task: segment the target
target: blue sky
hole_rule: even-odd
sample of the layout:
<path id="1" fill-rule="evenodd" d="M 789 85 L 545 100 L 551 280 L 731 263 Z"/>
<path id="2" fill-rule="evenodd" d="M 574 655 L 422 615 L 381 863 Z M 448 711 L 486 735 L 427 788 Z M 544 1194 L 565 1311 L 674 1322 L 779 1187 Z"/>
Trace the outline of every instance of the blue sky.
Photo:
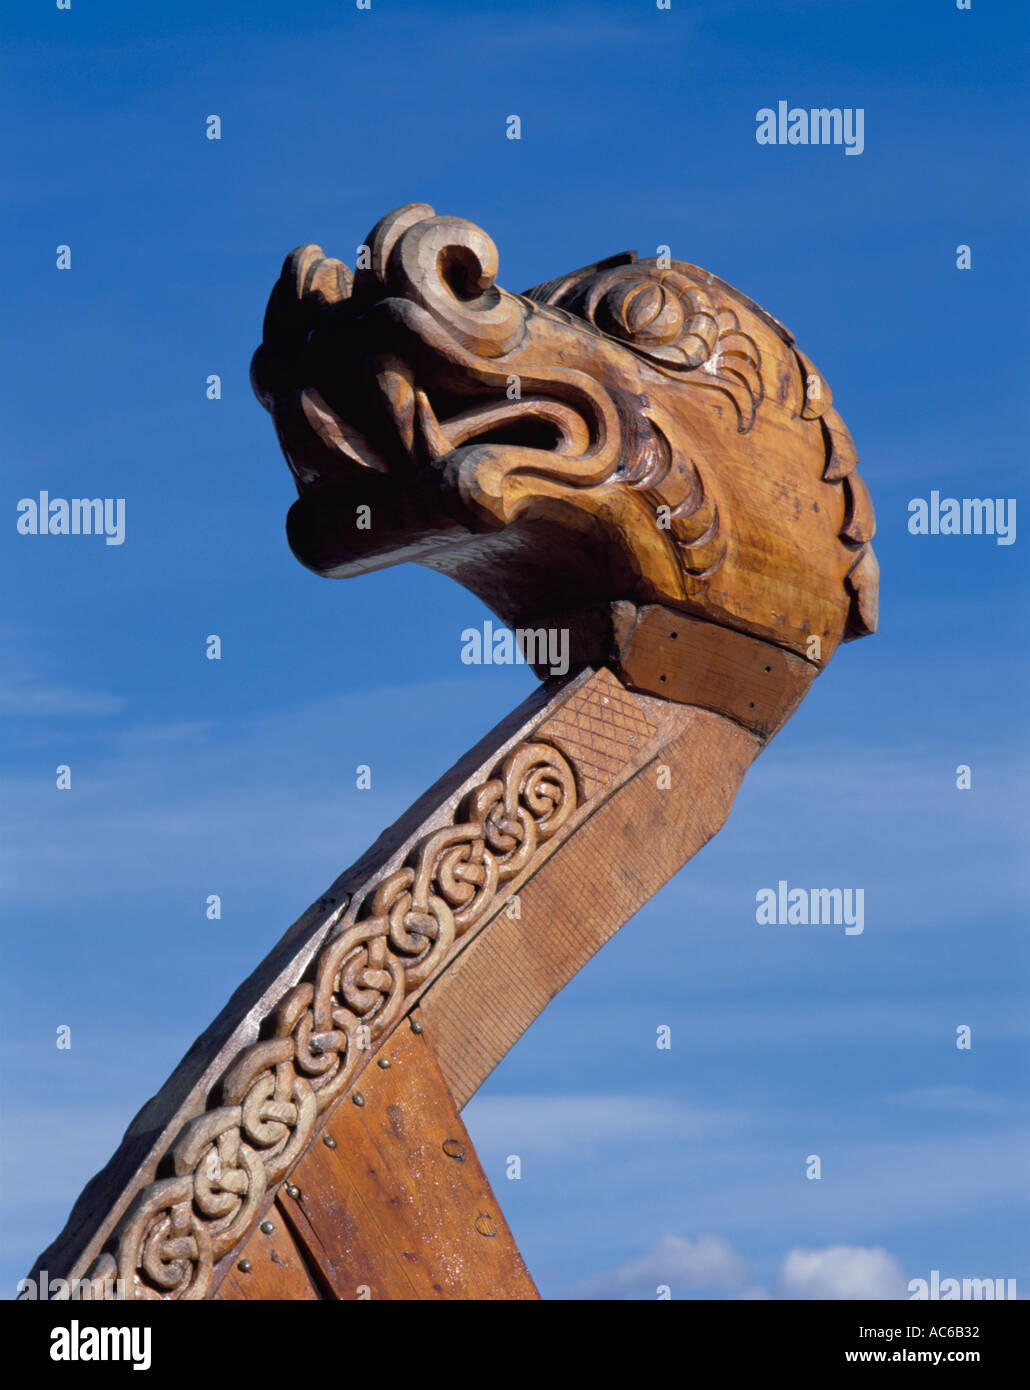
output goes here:
<path id="1" fill-rule="evenodd" d="M 429 783 L 533 687 L 528 670 L 462 666 L 459 632 L 487 616 L 476 599 L 440 576 L 410 566 L 339 584 L 314 578 L 290 556 L 282 528 L 294 487 L 246 375 L 269 291 L 288 249 L 313 240 L 346 262 L 384 211 L 413 200 L 478 221 L 498 242 L 501 284 L 515 291 L 629 246 L 651 256 L 660 244 L 730 281 L 786 322 L 832 386 L 877 507 L 882 631 L 842 651 L 746 779 L 726 829 L 580 973 L 490 1078 L 464 1115 L 529 1265 L 545 1296 L 694 1297 L 824 1297 L 850 1289 L 892 1295 L 928 1272 L 1030 1281 L 1025 1192 L 1027 1122 L 1026 540 L 909 535 L 908 501 L 930 494 L 1025 499 L 1025 19 L 1016 3 L 774 3 L 448 4 L 181 4 L 165 7 L 74 3 L 11 7 L 4 19 L 3 293 L 3 678 L 5 974 L 0 1292 L 13 1288 L 142 1104 L 283 930 Z M 865 888 L 865 933 L 756 925 L 754 893 L 779 881 Z M 865 109 L 865 151 L 756 145 L 755 112 L 779 101 Z M 17 502 L 39 494 L 126 498 L 126 542 L 16 534 Z M 223 660 L 205 660 L 207 634 L 222 636 Z M 803 1178 L 809 1153 L 824 1159 L 819 1183 Z M 207 894 L 223 896 L 222 921 L 206 920 Z M 207 374 L 222 375 L 222 400 L 205 399 Z M 222 116 L 221 142 L 204 138 L 208 114 Z M 72 766 L 72 790 L 55 790 L 57 765 Z M 372 766 L 372 790 L 355 788 L 356 765 Z M 954 1048 L 957 1025 L 973 1028 L 972 1050 Z M 657 1025 L 672 1026 L 672 1050 L 655 1049 Z M 522 141 L 504 138 L 510 113 L 522 116 Z M 972 790 L 956 790 L 956 765 L 972 767 Z M 956 270 L 957 245 L 972 247 L 972 270 Z M 72 1027 L 72 1050 L 55 1049 L 57 1026 Z M 522 1157 L 522 1180 L 504 1178 L 510 1153 Z M 72 247 L 72 269 L 54 268 L 59 244 Z"/>

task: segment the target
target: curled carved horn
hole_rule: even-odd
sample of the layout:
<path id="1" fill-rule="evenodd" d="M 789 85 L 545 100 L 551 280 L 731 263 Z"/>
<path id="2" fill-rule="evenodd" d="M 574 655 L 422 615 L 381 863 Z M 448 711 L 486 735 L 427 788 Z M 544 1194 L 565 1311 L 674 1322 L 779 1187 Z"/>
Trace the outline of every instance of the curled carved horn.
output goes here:
<path id="1" fill-rule="evenodd" d="M 354 294 L 356 301 L 379 297 L 386 288 L 386 271 L 393 248 L 404 232 L 420 221 L 435 217 L 435 210 L 427 204 L 411 203 L 393 210 L 380 219 L 367 238 L 368 265 L 359 265 L 354 277 Z"/>
<path id="2" fill-rule="evenodd" d="M 495 286 L 499 260 L 496 245 L 487 233 L 473 223 L 454 216 L 437 216 L 426 204 L 413 204 L 389 214 L 374 229 L 369 242 L 371 268 L 364 275 L 374 278 L 387 295 L 401 297 L 426 310 L 466 348 L 490 359 L 511 350 L 522 337 L 524 322 L 518 301 Z M 356 293 L 363 291 L 367 279 L 356 280 Z"/>

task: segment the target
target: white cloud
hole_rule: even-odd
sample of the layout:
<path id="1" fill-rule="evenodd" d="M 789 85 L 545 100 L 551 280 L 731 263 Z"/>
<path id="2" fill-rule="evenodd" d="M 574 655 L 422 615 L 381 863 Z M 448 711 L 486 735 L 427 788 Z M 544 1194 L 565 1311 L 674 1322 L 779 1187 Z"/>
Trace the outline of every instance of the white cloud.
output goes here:
<path id="1" fill-rule="evenodd" d="M 686 1143 L 723 1136 L 747 1126 L 748 1116 L 715 1107 L 696 1107 L 675 1099 L 616 1093 L 593 1095 L 476 1095 L 463 1112 L 463 1119 L 480 1152 L 517 1146 L 551 1162 L 561 1157 L 581 1160 L 585 1153 L 610 1150 L 622 1141 L 649 1148 L 658 1143 Z"/>
<path id="2" fill-rule="evenodd" d="M 666 1233 L 643 1254 L 603 1274 L 578 1284 L 564 1297 L 583 1300 L 657 1299 L 659 1287 L 668 1286 L 674 1299 L 688 1292 L 731 1294 L 735 1301 L 780 1300 L 888 1300 L 908 1298 L 907 1284 L 898 1261 L 884 1248 L 837 1245 L 819 1249 L 792 1248 L 780 1262 L 771 1289 L 751 1282 L 751 1265 L 724 1237 L 708 1233 L 691 1238 Z"/>
<path id="3" fill-rule="evenodd" d="M 659 1239 L 641 1256 L 612 1271 L 578 1285 L 568 1297 L 578 1299 L 601 1300 L 656 1298 L 659 1286 L 668 1286 L 674 1297 L 683 1289 L 731 1291 L 742 1288 L 750 1276 L 750 1265 L 724 1238 L 710 1234 L 703 1234 L 694 1239 L 668 1234 Z"/>
<path id="4" fill-rule="evenodd" d="M 900 1093 L 892 1097 L 895 1102 L 930 1110 L 954 1111 L 988 1115 L 1006 1115 L 1022 1113 L 1022 1108 L 1016 1101 L 995 1094 L 979 1092 L 972 1087 L 963 1085 L 938 1085 Z"/>
<path id="5" fill-rule="evenodd" d="M 820 1250 L 791 1249 L 778 1267 L 773 1293 L 774 1297 L 785 1300 L 884 1300 L 908 1298 L 907 1283 L 896 1259 L 883 1248 L 836 1245 Z"/>
<path id="6" fill-rule="evenodd" d="M 953 1127 L 945 1137 L 888 1139 L 867 1119 L 855 1128 L 853 1141 L 834 1159 L 832 1210 L 835 1227 L 842 1234 L 917 1222 L 945 1227 L 976 1213 L 984 1214 L 996 1204 L 1020 1200 L 1024 1192 L 1030 1136 L 1022 1129 L 983 1124 L 964 1134 L 962 1124 Z M 710 1226 L 733 1227 L 744 1213 L 762 1213 L 766 1232 L 788 1238 L 811 1223 L 809 1183 L 799 1182 L 786 1171 L 786 1150 L 775 1148 L 779 1172 L 762 1165 L 735 1163 L 731 1181 L 720 1182 L 718 1173 L 695 1162 L 696 1181 L 703 1196 L 703 1211 L 696 1214 Z M 803 1128 L 805 1121 L 789 1120 L 790 1125 Z"/>
<path id="7" fill-rule="evenodd" d="M 687 1292 L 724 1293 L 739 1301 L 776 1300 L 888 1300 L 908 1298 L 907 1284 L 898 1261 L 884 1248 L 837 1245 L 819 1249 L 792 1248 L 780 1262 L 771 1289 L 750 1281 L 751 1265 L 724 1237 L 708 1233 L 691 1238 L 666 1233 L 643 1254 L 607 1272 L 576 1285 L 565 1297 L 571 1299 L 594 1300 L 656 1299 L 660 1286 L 668 1286 L 674 1299 Z"/>
<path id="8" fill-rule="evenodd" d="M 84 690 L 38 681 L 25 673 L 16 673 L 6 677 L 0 684 L 0 715 L 30 717 L 103 716 L 120 713 L 126 706 L 125 699 L 107 693 Z"/>
<path id="9" fill-rule="evenodd" d="M 63 903 L 72 883 L 79 905 L 110 903 L 113 890 L 176 897 L 198 883 L 249 884 L 257 901 L 278 890 L 294 893 L 298 912 L 369 846 L 370 824 L 390 824 L 421 788 L 402 760 L 399 771 L 376 754 L 388 741 L 356 736 L 365 696 L 324 696 L 291 709 L 228 720 L 118 721 L 103 744 L 62 756 L 51 759 L 72 764 L 74 791 L 56 814 L 53 776 L 40 777 L 37 758 L 9 780 L 0 813 L 2 894 L 11 901 Z M 403 722 L 417 741 L 419 730 L 432 722 L 431 705 L 417 717 L 407 687 L 383 686 L 370 693 L 385 721 Z M 115 711 L 103 702 L 112 698 L 56 691 L 35 712 L 99 714 Z M 355 794 L 353 768 L 370 760 L 375 766 L 373 792 Z M 0 686 L 0 714 L 13 689 L 25 704 L 45 690 L 39 685 Z M 428 688 L 453 693 L 455 681 Z M 433 772 L 443 771 L 449 760 L 444 752 Z M 335 750 L 327 772 L 327 749 Z"/>

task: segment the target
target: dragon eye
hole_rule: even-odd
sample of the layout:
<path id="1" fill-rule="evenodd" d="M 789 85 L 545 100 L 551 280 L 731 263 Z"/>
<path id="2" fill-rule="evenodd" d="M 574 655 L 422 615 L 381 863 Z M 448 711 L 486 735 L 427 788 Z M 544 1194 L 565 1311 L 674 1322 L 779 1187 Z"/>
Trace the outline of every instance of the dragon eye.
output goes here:
<path id="1" fill-rule="evenodd" d="M 693 369 L 705 362 L 715 350 L 719 329 L 712 303 L 703 289 L 679 272 L 634 269 L 627 273 L 621 270 L 598 282 L 587 298 L 587 315 L 601 330 L 625 342 L 645 355 L 682 369 Z"/>
<path id="2" fill-rule="evenodd" d="M 607 290 L 597 307 L 598 326 L 617 337 L 641 345 L 670 343 L 678 337 L 683 328 L 684 314 L 678 297 L 657 281 L 644 276 L 622 279 Z"/>

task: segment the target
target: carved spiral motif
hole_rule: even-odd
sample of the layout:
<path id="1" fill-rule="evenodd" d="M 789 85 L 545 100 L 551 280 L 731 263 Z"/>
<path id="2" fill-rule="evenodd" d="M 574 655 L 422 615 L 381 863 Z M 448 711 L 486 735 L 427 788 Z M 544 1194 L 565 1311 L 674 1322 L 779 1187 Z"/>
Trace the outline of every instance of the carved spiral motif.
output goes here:
<path id="1" fill-rule="evenodd" d="M 354 274 L 354 297 L 358 303 L 384 294 L 405 299 L 425 310 L 468 350 L 491 359 L 513 349 L 523 337 L 526 324 L 518 301 L 495 286 L 499 258 L 495 243 L 483 229 L 464 219 L 449 215 L 437 216 L 429 205 L 415 203 L 391 212 L 376 225 L 369 237 L 369 267 Z"/>
<path id="2" fill-rule="evenodd" d="M 492 778 L 469 793 L 454 823 L 426 835 L 403 867 L 383 877 L 356 914 L 334 913 L 333 932 L 311 966 L 311 978 L 293 987 L 277 1008 L 272 1036 L 243 1049 L 223 1078 L 218 1104 L 188 1121 L 169 1152 L 174 1175 L 143 1187 L 115 1233 L 113 1249 L 102 1254 L 88 1273 L 96 1299 L 116 1274 L 131 1299 L 202 1300 L 210 1293 L 215 1263 L 241 1242 L 253 1225 L 267 1191 L 284 1178 L 308 1144 L 318 1118 L 349 1084 L 367 1047 L 390 1030 L 405 1011 L 411 994 L 443 968 L 455 942 L 486 919 L 505 885 L 528 869 L 540 847 L 566 823 L 577 806 L 576 779 L 570 763 L 551 745 L 532 741 L 515 747 Z"/>
<path id="3" fill-rule="evenodd" d="M 592 278 L 584 287 L 575 290 L 563 306 L 581 315 L 603 331 L 623 341 L 649 359 L 680 370 L 693 370 L 709 360 L 716 350 L 720 329 L 716 308 L 706 292 L 682 272 L 647 263 L 631 263 Z"/>

